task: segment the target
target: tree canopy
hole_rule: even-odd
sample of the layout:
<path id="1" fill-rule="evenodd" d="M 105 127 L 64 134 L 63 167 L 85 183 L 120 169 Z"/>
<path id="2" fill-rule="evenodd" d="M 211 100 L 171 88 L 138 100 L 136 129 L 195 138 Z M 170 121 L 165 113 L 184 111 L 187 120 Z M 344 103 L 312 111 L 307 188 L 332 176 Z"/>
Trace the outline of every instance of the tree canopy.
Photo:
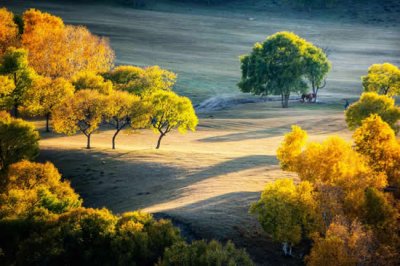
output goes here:
<path id="1" fill-rule="evenodd" d="M 307 85 L 304 79 L 308 78 L 312 85 L 314 90 L 321 87 L 321 82 L 325 77 L 330 68 L 330 64 L 322 50 L 293 33 L 287 32 L 279 32 L 270 36 L 262 43 L 255 44 L 251 53 L 241 57 L 241 63 L 242 77 L 238 85 L 242 92 L 249 92 L 258 95 L 281 95 L 282 107 L 288 107 L 289 96 L 291 92 L 303 92 L 307 89 Z"/>
<path id="2" fill-rule="evenodd" d="M 35 129 L 33 125 L 20 119 L 15 119 L 10 117 L 9 114 L 3 111 L 4 112 L 0 112 L 0 172 L 6 170 L 10 164 L 17 162 L 24 159 L 28 160 L 33 159 L 38 155 L 39 151 L 39 144 L 38 146 L 39 134 Z"/>
<path id="3" fill-rule="evenodd" d="M 379 115 L 383 120 L 391 126 L 393 130 L 398 131 L 397 121 L 400 120 L 400 108 L 395 105 L 395 100 L 385 95 L 379 95 L 374 92 L 364 92 L 358 101 L 350 105 L 346 111 L 346 120 L 347 124 L 350 129 L 354 129 L 360 126 L 363 120 L 373 114 Z"/>
<path id="4" fill-rule="evenodd" d="M 75 134 L 77 131 L 81 131 L 87 138 L 87 149 L 91 148 L 90 142 L 92 133 L 96 131 L 102 121 L 103 116 L 105 112 L 106 105 L 104 96 L 94 90 L 81 90 L 74 94 L 73 96 L 68 98 L 54 109 L 53 114 L 53 128 L 55 132 L 63 133 L 69 135 Z"/>
<path id="5" fill-rule="evenodd" d="M 176 74 L 167 70 L 162 69 L 158 66 L 154 66 L 143 68 L 135 66 L 118 66 L 109 72 L 104 74 L 106 78 L 112 81 L 116 89 L 121 90 L 127 91 L 141 96 L 148 95 L 159 90 L 164 90 L 168 91 L 171 90 L 176 81 Z"/>
<path id="6" fill-rule="evenodd" d="M 400 95 L 400 71 L 399 67 L 389 63 L 384 63 L 382 64 L 374 64 L 369 67 L 367 75 L 362 77 L 362 82 L 364 89 L 364 91 L 369 92 L 377 92 L 375 93 L 391 96 Z"/>
<path id="7" fill-rule="evenodd" d="M 149 98 L 152 108 L 151 115 L 151 123 L 155 132 L 160 134 L 156 148 L 157 150 L 160 146 L 162 138 L 173 129 L 177 129 L 180 133 L 184 133 L 188 130 L 195 131 L 198 121 L 195 111 L 189 98 L 178 95 L 171 91 L 158 91 L 151 95 Z"/>
<path id="8" fill-rule="evenodd" d="M 113 66 L 114 54 L 106 38 L 96 36 L 90 33 L 85 27 L 79 26 L 69 26 L 64 24 L 61 18 L 52 15 L 35 9 L 29 9 L 23 13 L 24 31 L 21 38 L 23 47 L 29 50 L 29 57 L 30 65 L 41 75 L 53 78 L 62 77 L 69 79 L 77 73 L 81 71 L 106 72 Z"/>

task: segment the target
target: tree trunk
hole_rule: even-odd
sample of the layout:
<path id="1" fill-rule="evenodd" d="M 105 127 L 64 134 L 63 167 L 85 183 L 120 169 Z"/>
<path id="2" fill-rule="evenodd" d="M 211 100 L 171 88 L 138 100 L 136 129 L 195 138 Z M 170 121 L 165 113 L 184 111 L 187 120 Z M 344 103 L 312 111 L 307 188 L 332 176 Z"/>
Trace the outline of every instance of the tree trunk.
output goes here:
<path id="1" fill-rule="evenodd" d="M 87 137 L 87 148 L 86 146 L 87 149 L 91 149 L 90 143 L 91 135 L 92 134 L 88 134 Z"/>
<path id="2" fill-rule="evenodd" d="M 18 105 L 16 104 L 14 104 L 13 108 L 13 112 L 12 112 L 14 117 L 17 118 L 18 118 L 19 114 L 18 113 Z"/>
<path id="3" fill-rule="evenodd" d="M 158 139 L 157 145 L 156 148 L 157 149 L 161 148 L 160 147 L 161 142 L 162 138 L 166 135 L 162 133 L 161 133 Z"/>
<path id="4" fill-rule="evenodd" d="M 282 108 L 288 108 L 288 103 L 290 94 L 283 94 L 281 95 L 282 99 Z"/>
<path id="5" fill-rule="evenodd" d="M 120 129 L 117 129 L 113 136 L 112 141 L 112 149 L 115 149 L 115 142 L 116 138 L 120 131 Z"/>
<path id="6" fill-rule="evenodd" d="M 49 127 L 50 113 L 47 113 L 46 116 L 46 132 L 50 132 Z"/>

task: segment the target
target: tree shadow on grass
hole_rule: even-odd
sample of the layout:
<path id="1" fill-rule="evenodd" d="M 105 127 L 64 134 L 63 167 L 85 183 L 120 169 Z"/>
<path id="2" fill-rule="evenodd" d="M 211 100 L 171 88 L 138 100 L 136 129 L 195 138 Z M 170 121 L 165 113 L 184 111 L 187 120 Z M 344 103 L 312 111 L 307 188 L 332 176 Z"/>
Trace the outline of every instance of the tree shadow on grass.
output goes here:
<path id="1" fill-rule="evenodd" d="M 181 197 L 184 188 L 206 179 L 239 171 L 265 166 L 278 164 L 275 156 L 257 155 L 247 156 L 233 159 L 204 168 L 192 170 L 165 163 L 151 162 L 152 154 L 136 151 L 120 153 L 90 150 L 64 150 L 43 148 L 39 157 L 38 161 L 49 161 L 53 162 L 65 178 L 71 181 L 72 186 L 81 196 L 84 200 L 84 205 L 90 207 L 106 207 L 115 212 L 120 212 L 144 208 L 162 203 L 166 203 Z"/>

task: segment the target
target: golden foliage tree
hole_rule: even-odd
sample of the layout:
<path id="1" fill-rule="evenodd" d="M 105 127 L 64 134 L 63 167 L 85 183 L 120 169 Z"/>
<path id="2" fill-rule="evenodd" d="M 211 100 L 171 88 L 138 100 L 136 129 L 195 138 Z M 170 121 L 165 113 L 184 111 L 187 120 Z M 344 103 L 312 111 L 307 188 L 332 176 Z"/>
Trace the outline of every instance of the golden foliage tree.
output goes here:
<path id="1" fill-rule="evenodd" d="M 148 126 L 150 122 L 150 116 L 151 108 L 149 104 L 138 96 L 129 93 L 124 91 L 113 91 L 106 99 L 107 102 L 106 107 L 105 117 L 107 122 L 115 128 L 115 132 L 112 139 L 112 148 L 115 149 L 115 144 L 116 138 L 119 132 L 125 128 L 132 129 L 138 129 L 143 128 Z"/>
<path id="2" fill-rule="evenodd" d="M 49 122 L 51 114 L 56 106 L 69 97 L 73 95 L 74 91 L 74 87 L 70 82 L 63 78 L 57 78 L 53 80 L 45 77 L 40 78 L 36 79 L 32 86 L 28 89 L 25 95 L 24 106 L 27 112 L 32 115 L 38 115 L 46 117 L 46 131 L 49 132 Z"/>
<path id="3" fill-rule="evenodd" d="M 55 132 L 62 133 L 69 135 L 75 134 L 77 131 L 81 131 L 87 138 L 87 149 L 91 149 L 90 141 L 92 133 L 97 130 L 105 112 L 106 105 L 104 96 L 98 92 L 93 90 L 82 90 L 75 93 L 73 97 L 68 98 L 61 104 L 56 107 L 53 111 L 53 128 Z"/>
<path id="4" fill-rule="evenodd" d="M 116 89 L 121 90 L 127 91 L 141 96 L 148 95 L 158 90 L 171 90 L 176 81 L 176 74 L 172 72 L 163 69 L 158 66 L 153 66 L 144 68 L 133 66 L 118 66 L 111 71 L 103 75 L 108 79 L 112 81 Z"/>
<path id="5" fill-rule="evenodd" d="M 38 155 L 39 151 L 39 144 L 38 146 L 39 134 L 35 129 L 33 125 L 20 119 L 11 118 L 9 114 L 3 111 L 4 112 L 0 112 L 0 172 L 5 171 L 10 164 L 17 162 L 23 159 L 34 159 Z"/>
<path id="6" fill-rule="evenodd" d="M 18 42 L 19 34 L 18 26 L 14 21 L 14 17 L 13 13 L 9 11 L 5 8 L 0 8 L 0 57 L 2 56 L 8 47 L 13 46 L 18 46 Z"/>
<path id="7" fill-rule="evenodd" d="M 168 133 L 174 129 L 178 129 L 179 133 L 184 133 L 188 130 L 195 131 L 198 121 L 195 111 L 189 98 L 178 95 L 171 91 L 157 91 L 149 97 L 152 108 L 151 115 L 151 123 L 155 132 L 160 134 L 157 144 L 156 149 L 159 149 L 163 137 Z"/>
<path id="8" fill-rule="evenodd" d="M 369 92 L 374 92 L 385 95 L 389 96 L 400 95 L 400 71 L 399 67 L 389 63 L 384 63 L 382 64 L 374 64 L 369 67 L 367 75 L 362 77 L 362 82 L 364 89 L 364 91 Z"/>
<path id="9" fill-rule="evenodd" d="M 374 243 L 373 242 L 373 237 L 371 232 L 364 228 L 360 222 L 355 221 L 349 224 L 349 225 L 339 220 L 330 224 L 325 236 L 326 237 L 315 237 L 313 247 L 311 250 L 310 254 L 307 258 L 307 265 L 314 266 L 324 265 L 329 266 L 373 265 L 373 256 L 372 251 Z"/>
<path id="10" fill-rule="evenodd" d="M 400 120 L 400 108 L 395 105 L 395 100 L 385 95 L 379 95 L 373 92 L 366 92 L 368 93 L 363 93 L 358 101 L 350 105 L 346 112 L 346 120 L 347 124 L 350 129 L 354 129 L 360 126 L 363 120 L 373 114 L 378 115 L 396 131 L 398 130 L 397 121 Z"/>
<path id="11" fill-rule="evenodd" d="M 28 218 L 34 216 L 47 215 L 51 213 L 62 213 L 66 211 L 80 206 L 81 204 L 79 197 L 70 186 L 69 182 L 61 180 L 61 176 L 53 164 L 49 163 L 42 164 L 25 161 L 21 161 L 10 166 L 5 179 L 5 186 L 4 191 L 0 196 L 0 219 Z"/>
<path id="12" fill-rule="evenodd" d="M 22 36 L 22 45 L 29 50 L 29 60 L 32 67 L 40 74 L 52 78 L 63 77 L 68 79 L 72 77 L 77 73 L 81 71 L 106 72 L 113 66 L 114 54 L 106 38 L 98 37 L 90 33 L 85 27 L 77 26 L 65 26 L 61 18 L 34 9 L 30 9 L 25 12 L 23 16 L 24 22 L 24 32 Z"/>
<path id="13" fill-rule="evenodd" d="M 382 118 L 377 115 L 372 115 L 363 121 L 362 125 L 354 132 L 353 137 L 356 146 L 355 147 L 356 151 L 364 155 L 367 159 L 370 166 L 377 172 L 383 172 L 387 175 L 389 184 L 396 187 L 400 187 L 400 144 L 396 138 L 395 134 L 389 125 L 382 120 Z"/>
<path id="14" fill-rule="evenodd" d="M 281 179 L 271 183 L 267 184 L 258 202 L 252 205 L 250 211 L 255 214 L 264 230 L 272 236 L 274 240 L 283 243 L 283 250 L 286 255 L 292 255 L 292 246 L 299 243 L 303 237 L 311 233 L 319 230 L 320 224 L 320 220 L 317 213 L 317 204 L 314 193 L 312 184 L 306 181 L 295 186 L 292 179 Z"/>

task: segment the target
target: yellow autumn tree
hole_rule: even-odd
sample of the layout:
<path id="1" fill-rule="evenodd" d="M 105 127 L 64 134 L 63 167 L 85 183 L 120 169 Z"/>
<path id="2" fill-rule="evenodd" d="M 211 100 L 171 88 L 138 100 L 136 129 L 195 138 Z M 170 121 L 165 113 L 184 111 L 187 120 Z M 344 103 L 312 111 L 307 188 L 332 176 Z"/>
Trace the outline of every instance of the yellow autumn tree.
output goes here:
<path id="1" fill-rule="evenodd" d="M 329 227 L 324 237 L 315 237 L 313 246 L 309 256 L 306 257 L 307 265 L 312 266 L 318 266 L 322 265 L 331 266 L 344 266 L 367 265 L 374 265 L 374 257 L 372 251 L 374 245 L 372 232 L 364 228 L 360 222 L 356 221 L 349 223 L 344 222 L 339 219 L 332 223 Z"/>
<path id="2" fill-rule="evenodd" d="M 139 95 L 148 95 L 158 90 L 171 90 L 176 81 L 176 74 L 167 70 L 162 69 L 158 66 L 154 66 L 143 68 L 135 66 L 118 66 L 111 71 L 103 75 L 108 79 L 112 81 L 116 89 L 121 90 L 127 91 Z"/>
<path id="3" fill-rule="evenodd" d="M 33 9 L 29 9 L 23 14 L 24 26 L 24 31 L 22 37 L 22 46 L 29 50 L 29 57 L 30 65 L 40 74 L 52 78 L 63 77 L 68 79 L 72 77 L 77 73 L 81 71 L 106 72 L 112 67 L 114 58 L 114 53 L 109 44 L 107 39 L 93 35 L 85 27 L 77 26 L 67 26 L 63 23 L 62 19 L 53 15 Z"/>
<path id="4" fill-rule="evenodd" d="M 317 204 L 314 193 L 312 184 L 306 181 L 300 183 L 296 186 L 292 179 L 281 179 L 271 183 L 267 184 L 262 193 L 259 201 L 252 205 L 250 211 L 257 216 L 258 220 L 265 231 L 271 235 L 274 240 L 283 243 L 283 250 L 286 255 L 292 255 L 292 246 L 298 244 L 304 236 L 308 236 L 311 232 L 319 231 L 320 227 L 320 219 L 317 210 Z"/>
<path id="5" fill-rule="evenodd" d="M 74 86 L 76 90 L 81 90 L 86 89 L 95 90 L 99 92 L 100 93 L 105 94 L 107 95 L 111 93 L 113 89 L 113 85 L 111 81 L 107 80 L 105 80 L 102 76 L 95 73 L 91 71 L 84 71 L 77 73 L 72 79 L 72 83 Z"/>
<path id="6" fill-rule="evenodd" d="M 15 85 L 13 81 L 9 76 L 5 75 L 0 75 L 0 109 L 5 109 L 5 110 L 9 109 L 9 103 L 10 97 L 12 94 L 15 88 Z"/>
<path id="7" fill-rule="evenodd" d="M 151 107 L 147 101 L 143 100 L 138 96 L 129 93 L 124 91 L 113 91 L 106 99 L 106 104 L 105 119 L 115 130 L 112 140 L 112 149 L 115 149 L 115 145 L 116 139 L 121 130 L 126 129 L 138 129 L 146 127 L 150 124 Z"/>
<path id="8" fill-rule="evenodd" d="M 13 13 L 9 11 L 5 8 L 0 8 L 0 57 L 2 56 L 8 47 L 13 46 L 18 46 L 19 31 L 17 25 L 14 21 L 14 17 Z"/>
<path id="9" fill-rule="evenodd" d="M 347 124 L 350 129 L 354 129 L 360 126 L 363 120 L 373 114 L 378 115 L 396 131 L 398 130 L 397 120 L 400 120 L 400 107 L 396 106 L 394 99 L 385 95 L 379 95 L 374 92 L 366 92 L 368 93 L 363 93 L 358 101 L 350 105 L 346 111 L 346 120 Z"/>
<path id="10" fill-rule="evenodd" d="M 79 197 L 70 186 L 69 182 L 61 180 L 61 176 L 53 164 L 49 163 L 42 164 L 25 161 L 21 161 L 10 166 L 5 179 L 5 185 L 4 192 L 0 194 L 0 219 L 4 219 L 25 218 L 33 216 L 47 215 L 49 213 L 62 213 L 66 211 L 80 206 L 82 202 Z"/>
<path id="11" fill-rule="evenodd" d="M 49 121 L 54 108 L 61 103 L 67 98 L 72 96 L 74 92 L 74 87 L 70 82 L 63 78 L 57 78 L 53 80 L 45 77 L 41 77 L 36 80 L 33 84 L 27 91 L 24 96 L 24 105 L 27 112 L 32 115 L 36 115 L 45 116 L 46 120 L 46 131 L 49 132 Z"/>
<path id="12" fill-rule="evenodd" d="M 189 98 L 178 95 L 171 91 L 158 91 L 149 96 L 149 100 L 152 107 L 151 114 L 151 122 L 154 132 L 160 134 L 157 143 L 156 149 L 159 149 L 163 137 L 174 129 L 177 129 L 180 133 L 184 133 L 188 130 L 195 131 L 198 121 L 195 111 Z"/>
<path id="13" fill-rule="evenodd" d="M 82 132 L 87 138 L 87 149 L 91 149 L 91 136 L 98 128 L 105 113 L 106 105 L 104 95 L 102 95 L 98 92 L 93 90 L 81 90 L 74 94 L 74 96 L 68 98 L 59 105 L 53 110 L 53 128 L 55 132 L 62 133 L 69 135 L 75 134 L 78 131 Z"/>
<path id="14" fill-rule="evenodd" d="M 390 96 L 400 95 L 400 71 L 399 67 L 389 63 L 384 63 L 382 64 L 374 64 L 369 67 L 367 75 L 362 77 L 362 82 L 364 89 L 364 91 L 369 92 L 374 92 L 385 95 Z"/>
<path id="15" fill-rule="evenodd" d="M 306 143 L 307 137 L 307 133 L 298 126 L 293 125 L 291 132 L 286 134 L 285 135 L 283 143 L 279 147 L 277 151 L 277 157 L 280 161 L 280 165 L 283 170 L 294 171 L 296 165 L 296 161 L 298 157 L 301 153 Z"/>
<path id="16" fill-rule="evenodd" d="M 356 146 L 355 147 L 356 151 L 365 156 L 368 160 L 368 164 L 377 172 L 383 172 L 387 175 L 389 184 L 395 187 L 400 187 L 400 144 L 396 138 L 395 133 L 389 125 L 383 121 L 381 117 L 377 115 L 372 115 L 364 120 L 359 128 L 354 132 L 353 137 Z"/>

